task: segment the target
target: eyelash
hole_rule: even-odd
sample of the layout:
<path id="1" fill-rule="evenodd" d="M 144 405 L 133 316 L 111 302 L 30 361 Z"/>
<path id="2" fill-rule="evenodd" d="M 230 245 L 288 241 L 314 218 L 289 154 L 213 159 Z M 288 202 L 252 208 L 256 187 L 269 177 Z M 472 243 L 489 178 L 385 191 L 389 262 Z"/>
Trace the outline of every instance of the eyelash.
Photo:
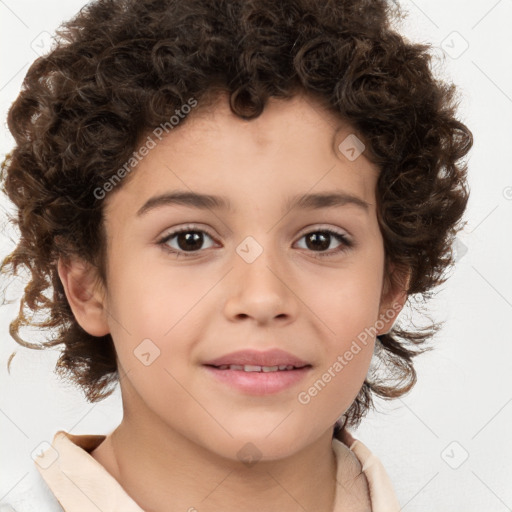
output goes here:
<path id="1" fill-rule="evenodd" d="M 315 255 L 314 257 L 322 258 L 329 257 L 333 257 L 352 248 L 355 244 L 343 234 L 330 229 L 320 229 L 322 228 L 310 231 L 302 235 L 300 239 L 313 233 L 325 233 L 332 236 L 342 244 L 339 248 L 331 252 L 323 251 L 312 251 Z M 198 229 L 191 226 L 186 226 L 170 233 L 166 235 L 156 243 L 162 247 L 162 249 L 168 253 L 175 254 L 178 256 L 192 257 L 203 250 L 186 252 L 188 251 L 180 251 L 170 248 L 167 242 L 181 233 L 193 232 L 196 233 L 203 233 L 209 236 L 213 240 L 215 240 L 213 236 L 203 229 Z"/>

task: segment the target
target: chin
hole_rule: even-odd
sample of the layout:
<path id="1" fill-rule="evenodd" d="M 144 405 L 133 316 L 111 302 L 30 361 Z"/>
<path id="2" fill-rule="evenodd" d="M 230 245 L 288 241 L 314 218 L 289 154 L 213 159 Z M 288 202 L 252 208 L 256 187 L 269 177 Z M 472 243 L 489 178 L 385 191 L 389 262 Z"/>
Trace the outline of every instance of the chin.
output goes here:
<path id="1" fill-rule="evenodd" d="M 278 423 L 274 423 L 272 427 L 267 428 L 260 425 L 255 425 L 250 429 L 239 430 L 229 429 L 234 438 L 226 439 L 226 435 L 217 443 L 212 444 L 210 439 L 209 445 L 211 450 L 226 458 L 231 460 L 244 462 L 249 466 L 258 461 L 273 461 L 283 459 L 292 456 L 299 451 L 304 448 L 311 442 L 309 438 L 305 436 L 305 431 L 303 427 L 297 429 L 283 428 L 283 424 L 277 427 Z"/>

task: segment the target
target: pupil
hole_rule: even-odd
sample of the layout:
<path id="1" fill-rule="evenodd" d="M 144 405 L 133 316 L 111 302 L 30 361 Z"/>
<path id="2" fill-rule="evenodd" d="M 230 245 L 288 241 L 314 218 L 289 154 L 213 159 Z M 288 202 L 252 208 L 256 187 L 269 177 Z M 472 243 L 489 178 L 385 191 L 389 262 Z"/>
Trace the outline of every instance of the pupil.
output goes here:
<path id="1" fill-rule="evenodd" d="M 178 244 L 181 250 L 190 251 L 196 250 L 201 248 L 202 244 L 202 235 L 197 232 L 187 232 L 178 234 Z M 185 242 L 182 244 L 181 242 Z"/>
<path id="2" fill-rule="evenodd" d="M 308 248 L 315 248 L 314 242 L 320 242 L 322 242 L 319 244 L 317 243 L 316 246 L 317 249 L 328 249 L 330 244 L 329 239 L 330 235 L 326 234 L 323 232 L 319 232 L 317 233 L 312 233 L 307 237 L 306 237 Z M 310 247 L 309 241 L 313 241 L 313 247 Z"/>

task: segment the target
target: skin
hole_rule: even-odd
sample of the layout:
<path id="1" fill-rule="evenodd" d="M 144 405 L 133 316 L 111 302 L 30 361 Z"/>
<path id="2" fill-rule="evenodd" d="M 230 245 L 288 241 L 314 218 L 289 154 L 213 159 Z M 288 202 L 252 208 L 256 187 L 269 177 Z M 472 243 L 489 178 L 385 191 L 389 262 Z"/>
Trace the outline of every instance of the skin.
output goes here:
<path id="1" fill-rule="evenodd" d="M 298 393 L 311 387 L 350 347 L 353 341 L 394 306 L 397 312 L 407 299 L 403 289 L 391 289 L 385 276 L 384 248 L 375 210 L 378 169 L 363 155 L 351 162 L 336 147 L 353 129 L 310 97 L 299 94 L 290 100 L 271 99 L 260 117 L 248 122 L 231 114 L 225 95 L 214 105 L 194 114 L 163 138 L 137 166 L 136 170 L 105 199 L 105 218 L 108 243 L 107 285 L 99 282 L 93 268 L 79 260 L 59 261 L 59 273 L 76 319 L 85 330 L 97 336 L 112 334 L 117 354 L 124 411 L 122 422 L 92 454 L 145 511 L 197 511 L 332 511 L 336 491 L 350 510 L 369 510 L 368 487 L 359 463 L 348 447 L 342 460 L 344 480 L 336 483 L 336 461 L 331 445 L 334 422 L 350 407 L 363 384 L 374 351 L 374 337 L 306 404 L 298 402 Z M 301 383 L 273 395 L 249 396 L 214 380 L 201 365 L 208 360 L 242 348 L 262 350 L 279 347 L 309 362 L 313 367 Z M 232 203 L 232 210 L 203 210 L 181 205 L 165 205 L 137 217 L 137 211 L 151 197 L 175 189 L 226 196 Z M 367 211 L 353 204 L 320 209 L 283 211 L 289 196 L 337 190 L 347 192 L 368 203 Z M 193 224 L 191 231 L 205 230 L 202 243 L 185 257 L 186 242 L 171 238 L 166 245 L 183 253 L 179 257 L 165 251 L 159 241 L 174 230 Z M 329 235 L 324 249 L 304 236 L 324 229 L 339 231 L 355 244 L 351 248 Z M 133 352 L 148 337 L 161 353 L 149 366 L 143 365 Z M 250 235 L 264 251 L 249 264 L 235 250 Z M 249 442 L 258 448 L 260 459 L 249 468 L 236 454 Z M 377 335 L 388 331 L 397 316 L 380 323 Z"/>

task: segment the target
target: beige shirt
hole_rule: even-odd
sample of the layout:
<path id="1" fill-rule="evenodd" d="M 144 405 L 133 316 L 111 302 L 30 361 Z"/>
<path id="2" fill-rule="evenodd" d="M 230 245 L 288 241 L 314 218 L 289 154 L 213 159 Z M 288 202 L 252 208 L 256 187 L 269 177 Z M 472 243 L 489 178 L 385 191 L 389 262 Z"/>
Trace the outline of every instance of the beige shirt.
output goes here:
<path id="1" fill-rule="evenodd" d="M 35 459 L 37 469 L 65 512 L 112 512 L 144 512 L 126 492 L 115 478 L 98 462 L 89 454 L 107 437 L 103 435 L 72 435 L 59 430 L 55 435 L 52 446 Z M 332 445 L 338 462 L 346 453 L 347 447 L 352 451 L 360 462 L 368 483 L 372 512 L 400 512 L 400 506 L 389 478 L 380 460 L 360 441 L 353 438 L 345 428 L 341 439 L 333 438 Z M 342 512 L 337 488 L 333 512 Z M 343 481 L 340 463 L 338 465 L 337 481 Z"/>

